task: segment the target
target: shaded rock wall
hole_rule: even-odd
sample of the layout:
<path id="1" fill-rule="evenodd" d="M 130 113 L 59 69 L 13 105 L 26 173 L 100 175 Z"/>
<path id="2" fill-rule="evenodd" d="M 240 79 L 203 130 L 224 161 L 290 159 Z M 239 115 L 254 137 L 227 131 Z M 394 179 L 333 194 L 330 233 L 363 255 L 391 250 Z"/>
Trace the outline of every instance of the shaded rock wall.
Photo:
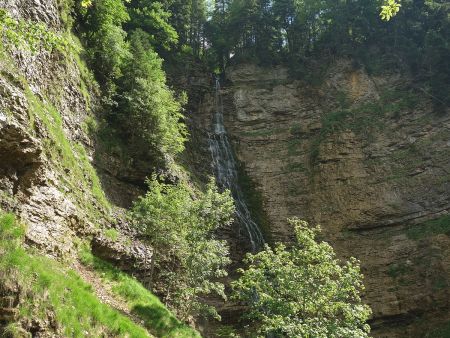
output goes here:
<path id="1" fill-rule="evenodd" d="M 103 159 L 100 167 L 110 169 L 101 183 L 93 166 L 95 143 L 88 131 L 87 121 L 96 119 L 93 113 L 98 99 L 97 85 L 81 59 L 78 49 L 70 49 L 63 52 L 42 50 L 32 53 L 24 51 L 6 50 L 2 46 L 0 61 L 0 207 L 18 215 L 27 226 L 27 241 L 29 245 L 37 247 L 48 254 L 66 259 L 76 257 L 78 242 L 85 239 L 91 240 L 95 250 L 102 258 L 117 263 L 118 257 L 128 263 L 125 270 L 136 269 L 132 272 L 144 278 L 153 254 L 151 248 L 137 240 L 138 234 L 127 225 L 121 211 L 115 211 L 115 201 L 120 206 L 129 204 L 143 190 L 126 180 L 132 174 L 120 174 L 121 163 L 114 157 Z M 0 7 L 6 9 L 13 17 L 42 22 L 55 31 L 63 33 L 65 29 L 61 17 L 60 1 L 20 0 L 0 1 Z M 112 227 L 117 228 L 121 243 L 105 238 L 104 231 Z M 105 189 L 117 198 L 109 203 L 104 196 Z M 66 32 L 64 37 L 71 39 L 70 34 Z M 141 182 L 146 177 L 142 173 Z"/>
<path id="2" fill-rule="evenodd" d="M 448 320 L 450 271 L 450 216 L 450 114 L 437 114 L 427 96 L 408 87 L 408 79 L 397 74 L 374 77 L 367 75 L 363 69 L 354 69 L 350 61 L 341 59 L 329 69 L 321 85 L 314 87 L 304 82 L 290 79 L 288 70 L 282 68 L 264 69 L 251 65 L 240 66 L 229 70 L 227 75 L 230 85 L 223 90 L 226 123 L 238 156 L 262 199 L 270 227 L 270 236 L 273 240 L 290 241 L 294 233 L 285 219 L 295 216 L 323 226 L 325 238 L 330 241 L 342 257 L 355 256 L 361 260 L 367 292 L 365 298 L 374 311 L 372 325 L 375 337 L 417 337 Z M 209 125 L 212 98 L 206 97 L 198 120 L 206 129 Z"/>

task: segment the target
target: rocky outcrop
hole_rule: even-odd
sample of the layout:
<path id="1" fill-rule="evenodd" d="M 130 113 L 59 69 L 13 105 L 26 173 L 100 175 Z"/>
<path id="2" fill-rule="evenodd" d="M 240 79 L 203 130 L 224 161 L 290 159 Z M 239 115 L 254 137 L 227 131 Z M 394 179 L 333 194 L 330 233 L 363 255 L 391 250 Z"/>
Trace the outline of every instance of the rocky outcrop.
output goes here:
<path id="1" fill-rule="evenodd" d="M 426 95 L 412 87 L 408 79 L 397 74 L 372 77 L 366 74 L 362 68 L 355 69 L 350 61 L 340 60 L 329 69 L 320 86 L 313 86 L 303 81 L 289 78 L 289 72 L 284 68 L 264 69 L 243 64 L 228 71 L 230 84 L 222 93 L 224 97 L 226 126 L 232 137 L 236 152 L 262 201 L 261 207 L 266 211 L 270 237 L 274 240 L 289 241 L 294 233 L 286 221 L 290 217 L 297 217 L 322 225 L 325 238 L 330 241 L 342 257 L 355 256 L 360 259 L 365 276 L 366 300 L 373 309 L 373 333 L 375 337 L 418 337 L 448 320 L 450 271 L 449 233 L 450 229 L 450 113 L 440 114 L 433 111 L 433 104 Z M 207 129 L 210 122 L 212 99 L 206 98 L 202 113 L 197 120 Z"/>
<path id="2" fill-rule="evenodd" d="M 124 215 L 117 213 L 114 214 L 116 220 L 111 228 L 101 232 L 92 238 L 91 243 L 92 252 L 96 256 L 116 266 L 122 270 L 136 277 L 145 284 L 150 276 L 152 259 L 154 251 L 147 243 L 141 239 L 142 235 L 136 228 L 129 223 Z"/>

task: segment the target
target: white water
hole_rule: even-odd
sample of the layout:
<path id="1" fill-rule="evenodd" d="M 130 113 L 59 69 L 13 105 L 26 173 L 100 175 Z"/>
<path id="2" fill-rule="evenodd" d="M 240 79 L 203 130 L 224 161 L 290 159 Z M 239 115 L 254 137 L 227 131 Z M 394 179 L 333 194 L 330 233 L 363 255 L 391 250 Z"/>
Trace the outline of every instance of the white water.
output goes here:
<path id="1" fill-rule="evenodd" d="M 215 172 L 217 182 L 222 188 L 230 190 L 235 201 L 236 211 L 236 220 L 245 232 L 250 242 L 253 251 L 257 250 L 263 246 L 264 240 L 261 232 L 258 226 L 252 218 L 244 197 L 243 193 L 238 183 L 238 176 L 236 160 L 232 150 L 224 124 L 223 119 L 224 108 L 220 91 L 220 82 L 216 79 L 215 94 L 215 110 L 212 122 L 212 133 L 209 134 L 209 145 Z"/>

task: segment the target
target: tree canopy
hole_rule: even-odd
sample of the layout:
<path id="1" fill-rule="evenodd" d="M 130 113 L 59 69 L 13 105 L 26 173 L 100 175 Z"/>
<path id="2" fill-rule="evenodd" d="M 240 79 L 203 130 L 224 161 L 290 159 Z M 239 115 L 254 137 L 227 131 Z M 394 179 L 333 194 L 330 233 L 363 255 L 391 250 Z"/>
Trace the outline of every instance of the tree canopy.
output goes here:
<path id="1" fill-rule="evenodd" d="M 248 329 L 254 332 L 251 336 L 266 337 L 313 337 L 317 338 L 368 337 L 370 327 L 366 323 L 371 313 L 370 308 L 362 303 L 360 295 L 364 288 L 358 261 L 353 258 L 343 264 L 337 259 L 332 247 L 327 242 L 318 242 L 316 238 L 321 228 L 310 228 L 306 222 L 294 219 L 290 221 L 295 226 L 296 242 L 290 249 L 281 243 L 272 248 L 268 246 L 262 251 L 256 254 L 249 254 L 245 261 L 247 268 L 239 270 L 242 275 L 233 285 L 237 299 L 244 301 L 249 307 L 248 317 L 251 321 Z"/>
<path id="2" fill-rule="evenodd" d="M 294 75 L 310 60 L 321 60 L 341 56 L 349 57 L 359 62 L 371 70 L 376 68 L 406 71 L 413 74 L 434 98 L 436 102 L 447 106 L 450 102 L 450 57 L 450 4 L 444 0 L 422 0 L 406 1 L 401 4 L 394 0 L 368 0 L 346 1 L 324 0 L 218 0 L 210 19 L 205 26 L 208 43 L 212 48 L 210 54 L 223 69 L 228 63 L 255 62 L 265 65 L 285 63 L 292 68 Z"/>

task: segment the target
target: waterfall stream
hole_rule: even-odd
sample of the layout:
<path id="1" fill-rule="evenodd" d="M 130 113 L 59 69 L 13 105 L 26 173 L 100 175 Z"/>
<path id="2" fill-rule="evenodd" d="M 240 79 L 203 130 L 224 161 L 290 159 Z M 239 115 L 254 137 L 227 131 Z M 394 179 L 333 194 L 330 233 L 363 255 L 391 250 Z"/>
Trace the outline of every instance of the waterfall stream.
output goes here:
<path id="1" fill-rule="evenodd" d="M 215 110 L 212 121 L 212 131 L 209 135 L 209 146 L 215 171 L 216 180 L 219 186 L 225 189 L 229 189 L 235 201 L 236 211 L 236 220 L 246 233 L 251 245 L 253 251 L 257 250 L 263 246 L 264 240 L 261 232 L 257 224 L 252 218 L 251 214 L 245 201 L 243 192 L 238 183 L 238 174 L 236 161 L 224 124 L 224 120 L 223 116 L 224 110 L 219 79 L 217 79 L 215 86 Z"/>

